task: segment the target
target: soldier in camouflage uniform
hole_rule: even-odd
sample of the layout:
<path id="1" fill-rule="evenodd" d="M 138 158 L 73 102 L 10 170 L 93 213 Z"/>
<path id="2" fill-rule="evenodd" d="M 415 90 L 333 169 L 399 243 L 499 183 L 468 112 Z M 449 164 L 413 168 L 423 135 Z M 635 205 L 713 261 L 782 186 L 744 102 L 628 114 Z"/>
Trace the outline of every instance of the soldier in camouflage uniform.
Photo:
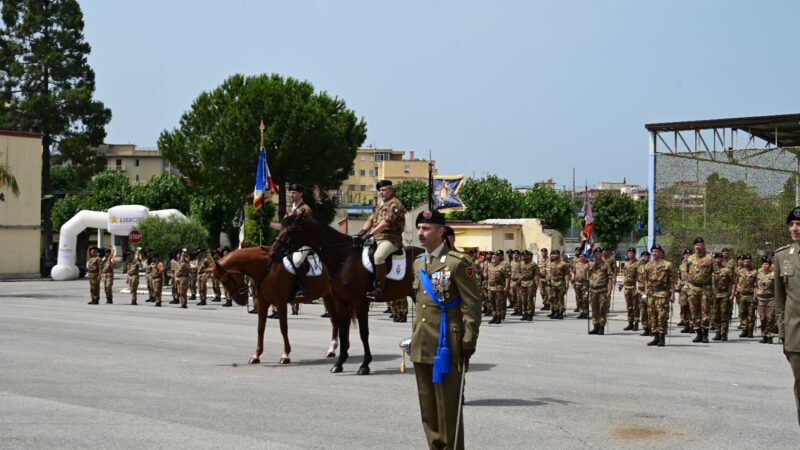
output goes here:
<path id="1" fill-rule="evenodd" d="M 535 313 L 535 300 L 536 286 L 538 282 L 539 274 L 537 264 L 532 261 L 532 252 L 525 250 L 523 253 L 523 260 L 520 267 L 520 278 L 519 297 L 522 304 L 522 316 L 520 320 L 531 321 Z"/>
<path id="2" fill-rule="evenodd" d="M 543 300 L 543 306 L 540 310 L 550 310 L 551 306 L 549 297 L 548 280 L 548 272 L 549 260 L 547 248 L 541 248 L 538 265 L 540 276 L 539 291 Z"/>
<path id="3" fill-rule="evenodd" d="M 107 301 L 105 302 L 108 304 L 113 304 L 113 291 L 114 269 L 115 252 L 111 249 L 106 249 L 105 254 L 105 258 L 103 262 L 101 271 L 104 290 Z"/>
<path id="4" fill-rule="evenodd" d="M 177 285 L 176 271 L 177 271 L 180 265 L 181 251 L 176 249 L 171 255 L 169 263 L 169 276 L 169 282 L 171 286 L 171 291 L 173 300 L 169 304 L 178 304 L 180 303 L 178 290 Z"/>
<path id="5" fill-rule="evenodd" d="M 126 263 L 126 281 L 130 291 L 131 297 L 131 305 L 137 305 L 137 293 L 139 282 L 139 273 L 141 269 L 142 262 L 141 261 L 141 255 L 137 249 L 136 253 L 128 251 L 128 257 Z"/>
<path id="6" fill-rule="evenodd" d="M 510 302 L 513 309 L 512 316 L 521 315 L 521 302 L 519 299 L 519 289 L 521 276 L 520 269 L 521 264 L 519 251 L 515 250 L 511 252 L 511 256 L 509 264 L 511 280 L 510 285 Z"/>
<path id="7" fill-rule="evenodd" d="M 576 300 L 577 308 L 580 313 L 577 319 L 587 319 L 589 312 L 588 296 L 589 291 L 588 268 L 589 264 L 588 260 L 584 254 L 578 252 L 573 263 L 571 275 Z"/>
<path id="8" fill-rule="evenodd" d="M 393 309 L 395 317 L 394 316 L 393 322 L 398 322 L 403 323 L 407 322 L 408 306 L 409 306 L 407 296 L 402 298 L 398 299 L 393 302 Z"/>
<path id="9" fill-rule="evenodd" d="M 188 308 L 187 303 L 188 279 L 191 268 L 190 267 L 190 256 L 187 250 L 180 253 L 180 259 L 177 263 L 177 266 L 175 271 L 176 281 L 173 286 L 173 290 L 177 290 L 179 300 L 181 305 L 180 307 L 184 309 Z"/>
<path id="10" fill-rule="evenodd" d="M 493 254 L 491 262 L 488 267 L 487 273 L 489 300 L 492 307 L 492 320 L 488 322 L 491 324 L 500 324 L 503 319 L 506 307 L 506 302 L 505 298 L 510 286 L 510 275 L 508 267 L 500 259 L 500 251 Z"/>
<path id="11" fill-rule="evenodd" d="M 637 279 L 639 262 L 636 257 L 636 249 L 632 247 L 628 249 L 626 263 L 622 266 L 623 280 L 623 284 L 619 287 L 624 288 L 624 293 L 628 317 L 628 325 L 622 330 L 629 331 L 638 329 L 639 311 L 639 301 L 637 287 Z"/>
<path id="12" fill-rule="evenodd" d="M 605 330 L 607 310 L 609 301 L 614 284 L 613 275 L 613 271 L 610 265 L 603 260 L 602 255 L 602 249 L 598 247 L 593 251 L 593 258 L 589 265 L 588 271 L 590 292 L 589 295 L 592 313 L 592 320 L 594 327 L 588 334 L 594 334 L 603 335 Z"/>
<path id="13" fill-rule="evenodd" d="M 729 324 L 731 317 L 733 297 L 735 292 L 734 273 L 729 264 L 725 264 L 723 256 L 720 252 L 714 255 L 717 267 L 712 278 L 712 287 L 716 300 L 716 307 L 714 311 L 715 316 L 714 320 L 717 325 L 716 333 L 713 340 L 728 341 L 728 334 Z"/>
<path id="14" fill-rule="evenodd" d="M 486 277 L 485 271 L 488 263 L 486 258 L 489 258 L 489 251 L 484 251 L 486 252 L 480 253 L 477 261 L 475 265 L 475 271 L 481 297 L 482 307 L 482 313 L 485 317 L 490 310 L 488 307 L 488 295 L 486 290 L 485 275 Z"/>
<path id="15" fill-rule="evenodd" d="M 758 300 L 758 304 L 757 308 L 761 322 L 761 330 L 762 338 L 760 343 L 773 343 L 774 329 L 776 321 L 776 317 L 774 297 L 775 291 L 775 279 L 770 258 L 766 256 L 762 256 L 761 263 L 761 268 L 758 272 L 756 289 L 755 293 Z"/>
<path id="16" fill-rule="evenodd" d="M 645 282 L 647 295 L 651 302 L 651 322 L 653 326 L 653 340 L 647 343 L 648 346 L 664 346 L 668 325 L 670 303 L 674 302 L 674 287 L 675 283 L 672 263 L 664 259 L 664 252 L 660 244 L 654 244 L 651 249 L 653 261 L 645 271 Z"/>
<path id="17" fill-rule="evenodd" d="M 681 321 L 677 325 L 682 326 L 681 333 L 693 333 L 691 312 L 688 300 L 688 258 L 693 252 L 689 249 L 684 249 L 681 262 L 679 266 L 679 274 L 678 285 L 680 312 L 680 317 Z"/>
<path id="18" fill-rule="evenodd" d="M 98 250 L 96 246 L 91 246 L 89 249 L 89 258 L 87 261 L 87 275 L 90 286 L 90 302 L 87 304 L 94 305 L 99 304 L 100 270 L 101 261 L 98 255 Z"/>
<path id="19" fill-rule="evenodd" d="M 152 269 L 149 275 L 153 288 L 153 294 L 155 303 L 154 307 L 161 307 L 161 297 L 164 280 L 164 265 L 160 262 L 157 254 L 151 254 L 151 261 Z"/>
<path id="20" fill-rule="evenodd" d="M 552 310 L 550 316 L 551 319 L 563 319 L 565 310 L 565 297 L 569 281 L 569 265 L 562 260 L 560 250 L 556 249 L 551 252 L 551 260 L 549 264 L 548 273 L 549 278 L 548 285 L 551 292 L 550 300 Z"/>
<path id="21" fill-rule="evenodd" d="M 739 270 L 737 287 L 738 303 L 742 331 L 739 336 L 741 338 L 752 338 L 755 325 L 755 293 L 758 271 L 752 267 L 752 255 L 746 254 L 742 258 L 743 267 Z"/>
<path id="22" fill-rule="evenodd" d="M 698 237 L 693 242 L 695 253 L 688 258 L 687 263 L 688 279 L 689 283 L 688 298 L 690 305 L 693 322 L 693 328 L 697 335 L 692 342 L 699 343 L 699 342 L 708 343 L 709 317 L 709 304 L 712 298 L 712 280 L 714 265 L 712 258 L 707 253 L 703 237 Z"/>
<path id="23" fill-rule="evenodd" d="M 149 276 L 152 270 L 152 251 L 148 249 L 146 252 L 145 269 L 145 278 L 147 286 L 148 294 L 148 298 L 145 302 L 154 302 L 154 296 L 152 282 L 151 278 Z"/>
<path id="24" fill-rule="evenodd" d="M 650 263 L 650 253 L 646 250 L 640 253 L 641 258 L 637 267 L 637 289 L 638 293 L 640 317 L 643 330 L 641 336 L 651 336 L 650 319 L 650 313 L 647 294 L 645 289 L 646 271 Z"/>
<path id="25" fill-rule="evenodd" d="M 197 288 L 199 292 L 200 301 L 198 302 L 198 306 L 203 306 L 207 304 L 208 281 L 209 275 L 208 271 L 212 264 L 210 257 L 202 250 L 199 250 L 197 257 L 197 267 L 196 271 L 197 275 Z"/>
<path id="26" fill-rule="evenodd" d="M 215 277 L 211 276 L 210 278 L 211 282 L 212 291 L 214 295 L 212 302 L 221 302 L 221 295 L 220 282 Z M 211 259 L 212 259 L 211 264 L 215 262 L 220 259 L 221 255 L 219 251 L 217 250 L 212 252 Z"/>

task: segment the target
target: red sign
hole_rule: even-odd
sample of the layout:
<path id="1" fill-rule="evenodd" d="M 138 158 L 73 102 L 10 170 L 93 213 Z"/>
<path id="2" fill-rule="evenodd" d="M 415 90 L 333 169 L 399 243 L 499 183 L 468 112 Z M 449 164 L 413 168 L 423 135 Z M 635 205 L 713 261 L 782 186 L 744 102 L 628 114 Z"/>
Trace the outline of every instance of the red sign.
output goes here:
<path id="1" fill-rule="evenodd" d="M 132 244 L 138 244 L 141 240 L 141 232 L 137 230 L 132 230 L 129 234 L 129 242 Z"/>

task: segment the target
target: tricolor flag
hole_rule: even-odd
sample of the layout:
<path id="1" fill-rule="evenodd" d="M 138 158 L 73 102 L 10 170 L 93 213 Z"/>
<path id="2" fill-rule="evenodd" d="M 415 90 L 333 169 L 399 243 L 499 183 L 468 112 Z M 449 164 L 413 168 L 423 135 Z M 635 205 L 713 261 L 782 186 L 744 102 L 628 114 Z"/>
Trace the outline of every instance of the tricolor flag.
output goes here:
<path id="1" fill-rule="evenodd" d="M 584 203 L 580 213 L 583 217 L 582 224 L 583 222 L 583 229 L 580 234 L 581 242 L 580 249 L 581 253 L 589 257 L 594 245 L 591 234 L 593 227 L 593 215 L 591 207 L 591 202 L 586 192 L 584 195 Z"/>
<path id="2" fill-rule="evenodd" d="M 253 199 L 253 205 L 255 209 L 259 209 L 262 205 L 264 200 L 269 199 L 274 189 L 273 181 L 267 165 L 266 154 L 266 150 L 262 147 L 259 151 L 259 155 Z"/>

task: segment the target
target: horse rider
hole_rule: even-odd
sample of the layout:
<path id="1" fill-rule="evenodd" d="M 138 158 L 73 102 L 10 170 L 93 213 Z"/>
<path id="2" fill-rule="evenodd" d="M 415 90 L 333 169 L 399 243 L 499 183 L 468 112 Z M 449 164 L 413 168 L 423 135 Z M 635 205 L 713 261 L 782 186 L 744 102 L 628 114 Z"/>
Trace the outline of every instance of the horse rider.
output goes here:
<path id="1" fill-rule="evenodd" d="M 307 266 L 305 262 L 308 255 L 311 251 L 311 247 L 304 246 L 292 253 L 291 260 L 295 270 L 298 287 L 296 297 L 304 297 L 307 293 L 306 280 Z M 292 216 L 312 216 L 312 209 L 303 201 L 304 187 L 298 183 L 294 183 L 289 186 L 289 193 L 292 202 L 291 209 L 286 212 L 284 218 Z M 280 231 L 281 227 L 280 224 L 269 223 L 270 228 Z"/>
<path id="2" fill-rule="evenodd" d="M 383 301 L 383 291 L 386 274 L 385 260 L 393 253 L 402 248 L 402 235 L 405 223 L 405 210 L 401 202 L 394 194 L 393 183 L 389 180 L 380 180 L 376 185 L 381 201 L 356 237 L 362 240 L 367 240 L 371 235 L 375 239 L 377 246 L 374 255 L 374 289 L 366 293 L 367 298 L 373 301 Z"/>

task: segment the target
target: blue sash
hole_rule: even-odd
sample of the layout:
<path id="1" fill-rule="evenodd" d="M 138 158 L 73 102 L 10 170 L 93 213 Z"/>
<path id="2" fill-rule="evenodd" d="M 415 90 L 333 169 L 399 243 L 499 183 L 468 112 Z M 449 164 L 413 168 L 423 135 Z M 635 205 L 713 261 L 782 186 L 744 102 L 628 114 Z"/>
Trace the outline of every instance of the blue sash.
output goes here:
<path id="1" fill-rule="evenodd" d="M 448 344 L 447 333 L 448 328 L 446 311 L 451 308 L 460 304 L 461 300 L 458 296 L 445 305 L 440 298 L 434 292 L 431 279 L 425 270 L 419 268 L 419 273 L 420 281 L 424 290 L 429 297 L 436 302 L 441 311 L 437 350 L 433 365 L 433 375 L 432 379 L 433 383 L 442 383 L 444 380 L 444 376 L 450 372 L 451 362 L 451 356 Z"/>

